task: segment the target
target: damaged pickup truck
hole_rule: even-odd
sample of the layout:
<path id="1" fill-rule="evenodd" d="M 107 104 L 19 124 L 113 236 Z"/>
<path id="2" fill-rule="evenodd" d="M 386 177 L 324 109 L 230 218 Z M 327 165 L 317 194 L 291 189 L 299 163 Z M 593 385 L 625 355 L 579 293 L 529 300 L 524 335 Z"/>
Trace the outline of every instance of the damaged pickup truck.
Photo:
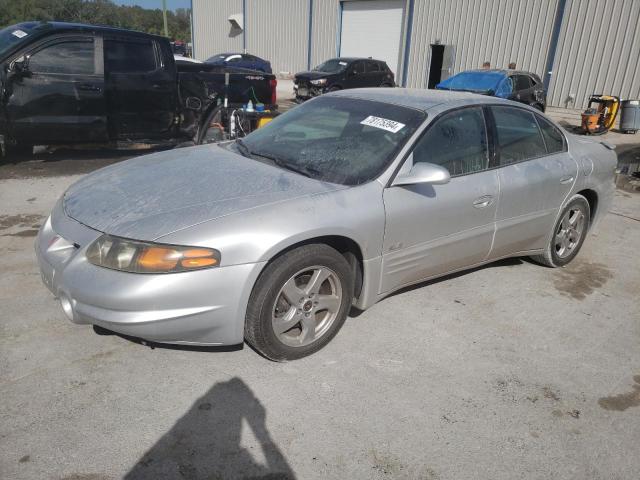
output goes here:
<path id="1" fill-rule="evenodd" d="M 55 22 L 27 22 L 0 29 L 0 146 L 3 151 L 29 151 L 35 145 L 106 144 L 118 147 L 139 143 L 155 145 L 176 145 L 186 142 L 201 143 L 215 115 L 219 118 L 222 109 L 242 106 L 249 101 L 264 104 L 266 109 L 276 110 L 276 76 L 245 69 L 196 63 L 176 62 L 168 38 L 115 28 Z M 218 122 L 215 128 L 225 128 Z"/>

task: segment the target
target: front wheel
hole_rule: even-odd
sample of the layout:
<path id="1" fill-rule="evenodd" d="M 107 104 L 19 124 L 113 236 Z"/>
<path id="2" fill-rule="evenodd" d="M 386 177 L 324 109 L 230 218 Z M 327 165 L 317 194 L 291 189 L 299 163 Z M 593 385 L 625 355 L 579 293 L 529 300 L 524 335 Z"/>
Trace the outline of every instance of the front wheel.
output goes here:
<path id="1" fill-rule="evenodd" d="M 552 267 L 560 267 L 565 265 L 572 261 L 578 253 L 585 239 L 590 222 L 590 207 L 586 198 L 581 195 L 575 195 L 568 203 L 562 211 L 555 225 L 549 242 L 543 254 L 531 258 L 544 265 Z"/>
<path id="2" fill-rule="evenodd" d="M 337 333 L 344 323 L 350 308 L 353 295 L 353 280 L 349 263 L 338 251 L 324 244 L 311 244 L 292 250 L 279 257 L 267 266 L 256 283 L 248 304 L 245 326 L 245 340 L 255 349 L 267 358 L 277 361 L 294 360 L 311 354 L 323 348 Z"/>

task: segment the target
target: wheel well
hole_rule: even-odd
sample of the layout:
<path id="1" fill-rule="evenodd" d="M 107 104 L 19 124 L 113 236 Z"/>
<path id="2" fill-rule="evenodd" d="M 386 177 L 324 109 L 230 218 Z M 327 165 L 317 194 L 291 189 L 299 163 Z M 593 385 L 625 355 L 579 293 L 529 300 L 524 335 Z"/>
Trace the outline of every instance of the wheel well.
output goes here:
<path id="1" fill-rule="evenodd" d="M 596 213 L 598 205 L 598 199 L 597 194 L 594 190 L 586 189 L 576 193 L 585 197 L 589 205 L 590 209 L 590 223 L 592 223 Z"/>
<path id="2" fill-rule="evenodd" d="M 363 257 L 362 252 L 358 244 L 348 237 L 335 235 L 324 236 L 308 239 L 292 245 L 279 252 L 269 260 L 271 261 L 287 252 L 295 249 L 304 245 L 313 244 L 325 244 L 333 248 L 342 254 L 351 266 L 354 279 L 354 297 L 358 298 L 362 290 L 363 278 Z"/>

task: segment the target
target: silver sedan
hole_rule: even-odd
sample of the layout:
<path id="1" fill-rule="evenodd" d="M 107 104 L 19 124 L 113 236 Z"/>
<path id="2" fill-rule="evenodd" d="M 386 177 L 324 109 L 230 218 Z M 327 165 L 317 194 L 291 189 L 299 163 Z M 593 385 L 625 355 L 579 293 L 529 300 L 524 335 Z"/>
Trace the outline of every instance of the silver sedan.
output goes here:
<path id="1" fill-rule="evenodd" d="M 59 299 L 65 313 L 75 323 L 88 324 L 151 341 L 177 344 L 230 345 L 247 342 L 269 359 L 286 360 L 307 356 L 325 346 L 342 326 L 352 306 L 363 310 L 402 287 L 507 257 L 530 256 L 546 266 L 561 267 L 575 258 L 588 232 L 607 211 L 612 200 L 616 157 L 611 145 L 573 136 L 532 108 L 508 101 L 465 93 L 396 89 L 361 89 L 325 95 L 297 107 L 244 138 L 233 142 L 152 154 L 111 166 L 84 177 L 63 195 L 37 236 L 36 250 L 44 282 Z"/>

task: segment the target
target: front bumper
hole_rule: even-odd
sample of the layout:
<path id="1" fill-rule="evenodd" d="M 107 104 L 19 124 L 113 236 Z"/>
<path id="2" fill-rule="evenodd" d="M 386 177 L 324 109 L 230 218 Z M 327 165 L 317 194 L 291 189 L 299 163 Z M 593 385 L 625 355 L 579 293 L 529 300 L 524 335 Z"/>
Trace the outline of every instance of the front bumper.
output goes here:
<path id="1" fill-rule="evenodd" d="M 65 215 L 60 201 L 38 233 L 35 248 L 43 282 L 60 301 L 63 310 L 74 323 L 96 325 L 118 333 L 160 343 L 203 345 L 235 345 L 243 342 L 246 307 L 252 287 L 264 264 L 260 263 L 229 266 L 181 273 L 163 274 L 137 274 L 115 271 L 90 264 L 86 259 L 85 250 L 101 233 L 79 223 Z"/>
<path id="2" fill-rule="evenodd" d="M 326 92 L 326 88 L 322 86 L 314 86 L 310 84 L 306 84 L 302 83 L 296 84 L 294 82 L 294 93 L 296 98 L 304 100 L 318 96 L 319 96 Z"/>

